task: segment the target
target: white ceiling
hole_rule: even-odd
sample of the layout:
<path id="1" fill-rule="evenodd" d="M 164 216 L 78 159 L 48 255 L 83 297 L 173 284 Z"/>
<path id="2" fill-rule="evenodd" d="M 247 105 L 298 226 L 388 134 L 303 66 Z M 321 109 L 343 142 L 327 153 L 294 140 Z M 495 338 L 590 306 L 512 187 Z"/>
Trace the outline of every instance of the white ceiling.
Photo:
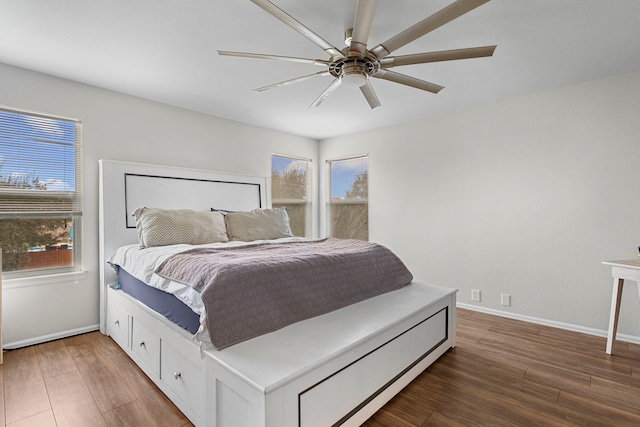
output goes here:
<path id="1" fill-rule="evenodd" d="M 372 111 L 358 89 L 340 87 L 317 108 L 307 108 L 333 79 L 321 77 L 259 93 L 251 89 L 323 70 L 315 65 L 219 56 L 216 50 L 231 50 L 313 58 L 329 59 L 317 46 L 248 0 L 0 0 L 0 62 L 230 119 L 319 139 L 400 123 L 496 100 L 640 70 L 640 0 L 494 0 L 396 51 L 394 55 L 498 44 L 494 57 L 398 67 L 393 70 L 445 86 L 437 95 L 375 78 L 372 82 L 382 106 Z M 340 49 L 345 29 L 352 26 L 358 0 L 272 0 L 275 4 Z M 454 0 L 379 0 L 369 44 L 370 48 L 450 4 Z"/>

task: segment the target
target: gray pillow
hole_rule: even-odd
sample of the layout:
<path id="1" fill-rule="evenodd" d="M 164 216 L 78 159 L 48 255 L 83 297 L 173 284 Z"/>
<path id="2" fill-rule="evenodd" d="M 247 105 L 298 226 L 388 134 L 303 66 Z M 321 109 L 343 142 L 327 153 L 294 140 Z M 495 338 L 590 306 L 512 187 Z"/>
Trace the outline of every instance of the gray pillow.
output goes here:
<path id="1" fill-rule="evenodd" d="M 247 212 L 231 212 L 225 215 L 228 236 L 230 240 L 245 241 L 249 241 L 280 238 L 293 236 L 291 231 L 288 213 L 285 208 L 275 208 L 271 209 L 257 209 Z"/>
<path id="2" fill-rule="evenodd" d="M 139 242 L 142 248 L 178 244 L 202 244 L 228 241 L 224 217 L 220 212 L 200 212 L 188 209 L 170 210 L 143 207 L 135 210 L 132 214 L 136 219 L 136 225 Z"/>

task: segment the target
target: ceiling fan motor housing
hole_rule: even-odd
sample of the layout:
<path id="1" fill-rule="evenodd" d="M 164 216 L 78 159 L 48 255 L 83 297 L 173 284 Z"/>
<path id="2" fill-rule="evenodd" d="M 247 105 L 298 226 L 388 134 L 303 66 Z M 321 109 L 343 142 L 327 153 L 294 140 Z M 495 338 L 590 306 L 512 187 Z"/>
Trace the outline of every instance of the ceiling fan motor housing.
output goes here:
<path id="1" fill-rule="evenodd" d="M 337 60 L 332 63 L 329 68 L 330 73 L 336 78 L 340 78 L 342 85 L 349 87 L 360 87 L 366 84 L 369 77 L 373 75 L 380 67 L 378 62 L 375 58 L 367 57 L 345 57 Z"/>

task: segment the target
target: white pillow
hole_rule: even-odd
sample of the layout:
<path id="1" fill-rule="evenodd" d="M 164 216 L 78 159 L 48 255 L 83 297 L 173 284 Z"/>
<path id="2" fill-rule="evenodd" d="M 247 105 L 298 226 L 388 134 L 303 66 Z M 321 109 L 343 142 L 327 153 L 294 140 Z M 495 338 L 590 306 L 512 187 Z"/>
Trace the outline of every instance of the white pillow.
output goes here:
<path id="1" fill-rule="evenodd" d="M 293 236 L 291 231 L 288 213 L 285 208 L 275 208 L 271 209 L 257 209 L 247 212 L 231 212 L 225 215 L 228 236 L 230 240 L 245 241 L 249 241 L 280 238 Z"/>
<path id="2" fill-rule="evenodd" d="M 229 241 L 226 231 L 224 216 L 218 212 L 200 212 L 188 209 L 170 210 L 143 207 L 135 210 L 132 214 L 136 219 L 136 225 L 139 242 L 142 248 L 178 244 L 202 244 Z"/>

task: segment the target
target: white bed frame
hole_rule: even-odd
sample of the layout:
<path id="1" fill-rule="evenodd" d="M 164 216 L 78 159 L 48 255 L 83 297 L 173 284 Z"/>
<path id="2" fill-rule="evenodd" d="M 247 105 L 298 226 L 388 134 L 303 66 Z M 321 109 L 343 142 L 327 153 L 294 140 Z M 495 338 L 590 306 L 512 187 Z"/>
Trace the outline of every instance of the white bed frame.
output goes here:
<path id="1" fill-rule="evenodd" d="M 101 270 L 101 332 L 111 336 L 149 377 L 196 426 L 224 427 L 327 426 L 356 426 L 361 424 L 439 357 L 455 344 L 455 302 L 456 290 L 417 283 L 327 314 L 300 322 L 222 350 L 202 350 L 189 333 L 111 285 L 118 280 L 103 260 Z M 267 178 L 161 166 L 100 160 L 100 256 L 104 261 L 118 246 L 137 242 L 136 229 L 127 214 L 138 207 L 187 208 L 206 211 L 212 207 L 233 210 L 244 210 L 269 206 Z"/>

